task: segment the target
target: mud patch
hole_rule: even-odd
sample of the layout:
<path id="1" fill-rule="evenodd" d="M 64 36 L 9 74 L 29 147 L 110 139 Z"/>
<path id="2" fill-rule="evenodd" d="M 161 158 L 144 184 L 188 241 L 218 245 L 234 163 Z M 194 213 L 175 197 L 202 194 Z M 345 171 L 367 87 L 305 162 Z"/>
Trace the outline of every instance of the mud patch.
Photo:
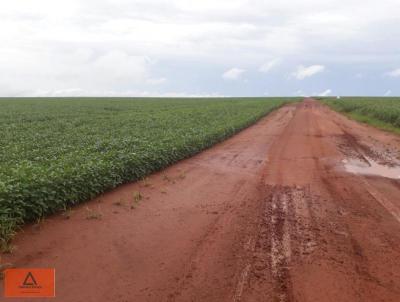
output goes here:
<path id="1" fill-rule="evenodd" d="M 284 302 L 294 301 L 293 287 L 291 273 L 292 264 L 299 262 L 307 262 L 307 260 L 315 251 L 318 245 L 315 231 L 310 211 L 311 196 L 308 188 L 297 186 L 266 186 L 266 200 L 265 209 L 261 219 L 253 253 L 249 283 L 256 292 L 264 292 L 264 297 L 266 300 Z M 261 301 L 261 297 L 253 300 Z M 265 297 L 267 291 L 270 296 Z"/>
<path id="2" fill-rule="evenodd" d="M 364 175 L 378 176 L 387 178 L 396 179 L 400 179 L 400 166 L 389 166 L 379 163 L 371 158 L 364 156 L 364 160 L 351 159 L 349 160 L 345 159 L 342 161 L 344 165 L 345 170 L 350 173 Z"/>
<path id="3" fill-rule="evenodd" d="M 343 134 L 338 136 L 338 142 L 337 144 L 342 154 L 349 158 L 353 158 L 359 161 L 365 162 L 368 166 L 369 165 L 370 160 L 375 162 L 381 165 L 387 166 L 391 166 L 395 167 L 398 160 L 398 151 L 394 149 L 391 149 L 386 146 L 379 146 L 375 144 L 366 144 L 365 141 L 361 142 L 358 137 L 347 132 L 346 133 L 342 128 Z"/>
<path id="4" fill-rule="evenodd" d="M 381 148 L 377 146 L 373 147 L 360 142 L 357 137 L 346 132 L 340 136 L 338 145 L 339 149 L 347 158 L 342 161 L 345 171 L 347 172 L 359 175 L 363 175 L 376 176 L 393 179 L 400 180 L 400 163 L 393 152 L 386 148 Z"/>

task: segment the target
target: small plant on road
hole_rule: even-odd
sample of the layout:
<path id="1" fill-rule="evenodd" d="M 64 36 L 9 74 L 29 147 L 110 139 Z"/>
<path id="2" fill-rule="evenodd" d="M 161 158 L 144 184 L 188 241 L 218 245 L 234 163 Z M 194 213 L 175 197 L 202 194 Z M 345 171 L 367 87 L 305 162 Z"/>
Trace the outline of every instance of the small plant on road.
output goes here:
<path id="1" fill-rule="evenodd" d="M 99 207 L 97 211 L 89 208 L 90 207 L 86 207 L 86 219 L 90 220 L 94 220 L 101 219 L 103 215 L 102 214 Z"/>

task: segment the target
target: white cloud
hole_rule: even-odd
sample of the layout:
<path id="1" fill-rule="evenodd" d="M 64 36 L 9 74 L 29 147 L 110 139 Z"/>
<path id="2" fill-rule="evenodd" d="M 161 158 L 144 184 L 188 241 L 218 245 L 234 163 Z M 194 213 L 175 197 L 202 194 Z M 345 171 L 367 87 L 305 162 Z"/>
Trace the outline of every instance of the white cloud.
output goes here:
<path id="1" fill-rule="evenodd" d="M 384 95 L 385 96 L 389 96 L 393 93 L 392 92 L 391 90 L 387 90 Z"/>
<path id="2" fill-rule="evenodd" d="M 227 66 L 240 66 L 242 70 L 268 72 L 276 68 L 276 80 L 270 94 L 288 94 L 298 89 L 297 84 L 285 82 L 278 69 L 279 60 L 268 61 L 260 67 L 265 58 L 281 58 L 287 67 L 295 68 L 298 61 L 308 66 L 316 62 L 322 62 L 328 66 L 335 66 L 336 86 L 349 87 L 343 74 L 356 74 L 361 66 L 366 78 L 373 78 L 381 66 L 391 66 L 398 63 L 399 57 L 400 40 L 391 38 L 400 36 L 399 20 L 400 6 L 397 0 L 348 0 L 344 6 L 336 0 L 279 0 L 95 0 L 73 0 L 65 1 L 43 0 L 19 0 L 15 1 L 3 1 L 0 13 L 0 96 L 24 94 L 34 91 L 61 91 L 71 89 L 95 92 L 118 91 L 122 94 L 133 90 L 194 91 L 201 93 L 211 93 L 219 83 L 210 84 L 209 79 L 219 76 L 218 70 Z M 246 90 L 241 91 L 235 87 L 236 94 L 244 94 L 250 90 L 261 95 L 265 89 L 265 84 L 251 78 Z M 304 81 L 302 88 L 305 92 L 326 87 L 312 85 L 311 81 Z M 384 91 L 387 79 L 383 77 L 375 82 L 376 91 Z M 310 75 L 304 70 L 296 73 L 297 78 L 305 78 Z M 202 83 L 202 87 L 196 91 L 193 82 Z M 390 75 L 399 77 L 400 71 L 391 71 Z M 220 93 L 230 94 L 229 90 Z"/>
<path id="3" fill-rule="evenodd" d="M 393 70 L 387 73 L 387 75 L 391 76 L 392 77 L 400 77 L 400 68 Z"/>
<path id="4" fill-rule="evenodd" d="M 63 89 L 47 90 L 43 90 L 41 89 L 29 91 L 26 96 L 41 97 L 55 97 L 76 96 L 84 96 L 89 95 L 91 94 L 87 94 L 87 92 L 79 88 L 71 88 L 67 89 Z M 25 94 L 22 94 L 18 96 L 25 96 Z"/>
<path id="5" fill-rule="evenodd" d="M 97 58 L 91 65 L 91 70 L 89 70 L 90 76 L 95 76 L 94 80 L 97 80 L 102 82 L 117 81 L 141 82 L 147 77 L 148 69 L 148 65 L 147 58 L 142 56 L 135 56 L 129 55 L 121 51 L 112 51 Z M 96 77 L 97 74 L 100 77 Z"/>
<path id="6" fill-rule="evenodd" d="M 324 71 L 325 70 L 325 66 L 321 65 L 313 65 L 306 67 L 302 66 L 298 66 L 297 70 L 291 74 L 297 79 L 300 80 L 306 79 L 305 78 L 314 76 L 315 75 Z"/>
<path id="7" fill-rule="evenodd" d="M 76 50 L 58 52 L 56 51 L 48 52 L 44 50 L 30 53 L 25 53 L 15 49 L 15 54 L 18 54 L 18 60 L 7 61 L 7 56 L 2 56 L 2 52 L 0 49 L 0 63 L 2 67 L 0 74 L 0 83 L 7 88 L 8 95 L 29 95 L 29 93 L 36 95 L 41 91 L 53 91 L 50 93 L 73 94 L 79 93 L 82 91 L 90 91 L 119 90 L 122 92 L 136 86 L 142 87 L 147 84 L 153 84 L 161 83 L 164 79 L 151 77 L 150 69 L 152 64 L 147 57 L 143 56 L 130 55 L 123 51 L 119 50 L 114 50 L 101 54 L 95 54 L 91 49 L 80 49 Z M 0 91 L 0 94 L 5 92 Z"/>
<path id="8" fill-rule="evenodd" d="M 153 85 L 159 85 L 164 84 L 167 80 L 168 79 L 161 77 L 163 78 L 151 78 L 147 80 L 147 83 Z"/>
<path id="9" fill-rule="evenodd" d="M 275 67 L 281 63 L 281 59 L 274 59 L 261 65 L 259 69 L 260 72 L 267 73 Z"/>
<path id="10" fill-rule="evenodd" d="M 300 89 L 295 92 L 292 94 L 295 96 L 307 97 L 307 95 Z"/>
<path id="11" fill-rule="evenodd" d="M 228 70 L 222 74 L 222 78 L 226 80 L 237 80 L 242 76 L 245 71 L 245 70 L 238 68 L 235 67 Z"/>
<path id="12" fill-rule="evenodd" d="M 82 96 L 111 97 L 178 97 L 187 98 L 206 97 L 221 98 L 230 96 L 217 93 L 211 93 L 205 94 L 197 93 L 175 92 L 161 92 L 134 90 L 127 90 L 122 92 L 118 90 L 86 90 L 75 88 L 70 89 L 50 90 L 40 90 L 32 91 L 27 94 L 22 94 L 18 96 L 49 97 L 75 97 Z"/>
<path id="13" fill-rule="evenodd" d="M 326 90 L 318 94 L 318 96 L 322 96 L 322 97 L 331 95 L 332 91 L 331 89 L 326 89 Z"/>

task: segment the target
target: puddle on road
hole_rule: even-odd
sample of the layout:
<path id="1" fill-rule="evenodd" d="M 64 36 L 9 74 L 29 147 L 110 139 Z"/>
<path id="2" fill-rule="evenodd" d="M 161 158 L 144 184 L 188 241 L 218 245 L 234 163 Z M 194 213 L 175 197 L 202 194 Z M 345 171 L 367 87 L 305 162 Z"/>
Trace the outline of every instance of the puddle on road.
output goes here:
<path id="1" fill-rule="evenodd" d="M 352 173 L 357 174 L 368 175 L 379 176 L 394 179 L 400 179 L 400 166 L 396 166 L 392 167 L 385 165 L 380 164 L 370 158 L 366 158 L 368 162 L 357 160 L 351 159 L 353 160 L 343 160 L 344 166 L 346 171 Z"/>

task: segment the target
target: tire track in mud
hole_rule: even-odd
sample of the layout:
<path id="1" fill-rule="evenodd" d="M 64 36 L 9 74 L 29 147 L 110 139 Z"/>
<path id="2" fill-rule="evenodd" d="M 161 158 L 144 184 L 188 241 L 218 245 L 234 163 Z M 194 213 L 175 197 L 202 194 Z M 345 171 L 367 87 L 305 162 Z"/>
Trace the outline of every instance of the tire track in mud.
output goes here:
<path id="1" fill-rule="evenodd" d="M 378 259 L 371 259 L 368 254 L 372 251 L 366 248 L 365 238 L 363 238 L 366 234 L 360 235 L 357 226 L 362 225 L 361 221 L 366 220 L 378 219 L 375 212 L 364 208 L 362 213 L 356 211 L 353 205 L 348 204 L 350 200 L 354 200 L 361 195 L 365 196 L 365 201 L 376 201 L 374 197 L 369 194 L 368 188 L 363 187 L 359 187 L 353 191 L 348 190 L 347 188 L 343 190 L 339 185 L 324 178 L 323 180 L 324 186 L 328 193 L 337 205 L 338 210 L 338 214 L 332 221 L 332 228 L 330 240 L 330 252 L 335 251 L 330 260 L 333 264 L 342 266 L 350 277 L 351 286 L 354 291 L 354 296 L 353 300 L 362 302 L 367 301 L 376 301 L 376 298 L 369 300 L 367 299 L 373 292 L 372 288 L 387 289 L 395 291 L 390 283 L 380 279 L 371 267 L 371 260 L 375 261 Z M 375 234 L 370 233 L 369 236 L 375 236 Z M 354 187 L 357 185 L 350 182 Z M 364 192 L 368 192 L 366 196 Z M 378 256 L 384 256 L 384 254 Z"/>
<path id="2" fill-rule="evenodd" d="M 247 264 L 240 274 L 239 280 L 236 286 L 236 289 L 233 298 L 233 302 L 237 302 L 241 301 L 243 292 L 245 286 L 248 281 L 249 275 L 251 268 L 251 264 Z"/>
<path id="3" fill-rule="evenodd" d="M 317 245 L 317 237 L 315 224 L 312 217 L 309 203 L 311 199 L 309 188 L 297 186 L 277 186 L 267 185 L 265 188 L 265 200 L 264 209 L 259 220 L 258 231 L 255 237 L 249 238 L 247 246 L 251 253 L 251 258 L 253 260 L 244 267 L 243 274 L 248 276 L 248 280 L 239 283 L 239 287 L 242 288 L 244 283 L 248 284 L 250 292 L 263 294 L 268 300 L 280 302 L 286 302 L 295 301 L 293 290 L 293 285 L 291 275 L 291 267 L 294 262 L 300 262 L 314 251 Z M 241 297 L 236 295 L 233 302 L 241 301 Z M 268 283 L 271 290 L 270 292 L 264 292 Z M 256 297 L 258 302 L 260 297 Z"/>
<path id="4" fill-rule="evenodd" d="M 278 188 L 272 195 L 270 199 L 270 207 L 266 212 L 266 220 L 269 215 L 270 217 L 270 228 L 271 232 L 270 237 L 271 243 L 270 241 L 271 248 L 270 257 L 272 277 L 274 278 L 274 286 L 277 300 L 281 302 L 292 301 L 292 288 L 289 269 L 291 254 L 291 236 L 289 228 L 289 206 L 292 206 L 290 191 L 284 189 L 280 191 Z"/>

